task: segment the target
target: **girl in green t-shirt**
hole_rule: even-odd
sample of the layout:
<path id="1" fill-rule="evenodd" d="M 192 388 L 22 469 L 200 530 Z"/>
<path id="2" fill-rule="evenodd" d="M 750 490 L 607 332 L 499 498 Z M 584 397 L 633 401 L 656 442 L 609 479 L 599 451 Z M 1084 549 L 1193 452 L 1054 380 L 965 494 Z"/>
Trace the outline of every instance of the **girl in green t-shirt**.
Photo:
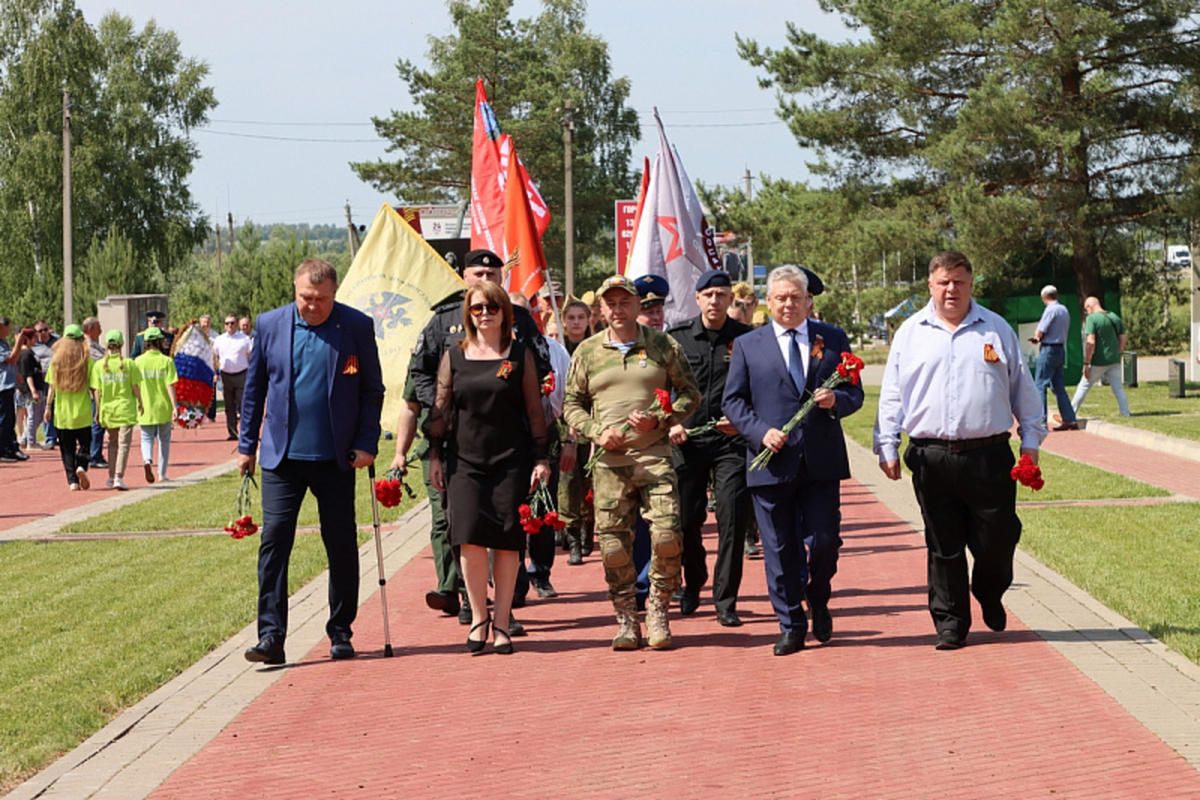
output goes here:
<path id="1" fill-rule="evenodd" d="M 114 328 L 105 335 L 106 356 L 95 363 L 92 373 L 92 388 L 98 395 L 98 422 L 108 430 L 108 475 L 107 486 L 120 490 L 129 489 L 123 480 L 127 463 L 134 425 L 141 409 L 140 374 L 133 359 L 122 357 L 123 334 Z"/>
<path id="2" fill-rule="evenodd" d="M 47 392 L 45 419 L 57 427 L 60 454 L 70 490 L 88 489 L 90 485 L 87 473 L 91 444 L 91 426 L 94 419 L 93 398 L 90 388 L 93 363 L 80 325 L 72 324 L 65 327 L 64 336 L 53 345 L 50 367 L 46 374 Z"/>
<path id="3" fill-rule="evenodd" d="M 173 421 L 176 415 L 175 385 L 177 378 L 174 362 L 166 353 L 169 348 L 161 330 L 155 327 L 149 327 L 143 337 L 146 350 L 133 361 L 140 378 L 141 406 L 137 419 L 141 434 L 141 447 L 144 465 L 144 473 L 147 483 L 153 483 L 155 479 L 152 457 L 154 442 L 158 442 L 158 463 L 157 480 L 166 481 Z"/>

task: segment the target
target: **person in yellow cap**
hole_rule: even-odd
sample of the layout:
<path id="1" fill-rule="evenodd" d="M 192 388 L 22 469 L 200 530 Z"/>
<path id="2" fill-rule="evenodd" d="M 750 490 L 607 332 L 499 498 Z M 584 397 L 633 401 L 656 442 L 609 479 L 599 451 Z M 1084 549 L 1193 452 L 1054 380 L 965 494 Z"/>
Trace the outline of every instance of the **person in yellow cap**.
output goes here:
<path id="1" fill-rule="evenodd" d="M 104 357 L 95 363 L 91 379 L 91 388 L 96 392 L 99 424 L 108 431 L 108 487 L 123 491 L 129 487 L 123 481 L 132 439 L 133 427 L 142 408 L 140 388 L 140 373 L 133 359 L 122 357 L 123 337 L 121 331 L 113 329 L 104 336 L 106 351 Z"/>
<path id="2" fill-rule="evenodd" d="M 50 367 L 46 374 L 47 394 L 45 420 L 54 424 L 57 430 L 61 458 L 70 491 L 87 490 L 91 485 L 86 471 L 90 462 L 91 428 L 94 417 L 90 387 L 93 364 L 83 331 L 79 325 L 72 324 L 65 327 L 63 337 L 53 345 Z"/>

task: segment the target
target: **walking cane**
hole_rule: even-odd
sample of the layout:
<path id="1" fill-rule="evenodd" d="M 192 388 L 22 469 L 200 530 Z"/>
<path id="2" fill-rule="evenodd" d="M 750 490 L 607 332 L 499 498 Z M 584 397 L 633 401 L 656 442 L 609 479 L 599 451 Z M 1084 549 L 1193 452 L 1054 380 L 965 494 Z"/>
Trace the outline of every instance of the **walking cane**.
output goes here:
<path id="1" fill-rule="evenodd" d="M 375 494 L 375 471 L 373 463 L 368 468 L 372 506 L 375 544 L 377 556 L 378 571 L 384 634 L 385 640 L 384 657 L 393 657 L 393 651 L 390 639 L 386 594 L 386 581 L 383 562 L 383 553 L 381 539 L 381 527 L 378 500 Z"/>

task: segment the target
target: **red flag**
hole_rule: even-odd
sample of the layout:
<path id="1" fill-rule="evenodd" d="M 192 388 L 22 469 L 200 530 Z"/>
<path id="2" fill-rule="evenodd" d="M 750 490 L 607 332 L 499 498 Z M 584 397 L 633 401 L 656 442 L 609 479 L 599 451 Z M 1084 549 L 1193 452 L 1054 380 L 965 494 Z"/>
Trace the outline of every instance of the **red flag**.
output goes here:
<path id="1" fill-rule="evenodd" d="M 482 80 L 477 80 L 473 136 L 473 152 L 471 178 L 471 245 L 472 249 L 485 248 L 500 254 L 504 244 L 503 219 L 504 215 L 503 178 L 497 141 L 500 135 L 500 128 L 486 95 Z"/>
<path id="2" fill-rule="evenodd" d="M 628 253 L 632 254 L 642 213 L 646 200 L 650 177 L 650 163 L 648 157 L 644 157 L 644 163 L 640 189 L 633 224 L 633 232 L 628 245 Z M 628 263 L 628 259 L 625 263 L 617 264 L 618 273 L 624 276 Z"/>
<path id="3" fill-rule="evenodd" d="M 524 181 L 521 180 L 519 158 L 509 158 L 505 187 L 504 200 L 505 206 L 504 225 L 508 272 L 508 290 L 518 292 L 531 299 L 545 282 L 546 262 L 540 239 L 535 215 L 531 208 Z"/>
<path id="4" fill-rule="evenodd" d="M 521 182 L 524 186 L 527 199 L 536 224 L 539 237 L 543 236 L 550 222 L 550 216 L 547 205 L 529 175 L 512 143 L 512 137 L 507 134 L 502 134 L 498 141 L 499 160 L 502 178 L 500 183 L 506 192 L 509 161 L 511 157 L 515 157 Z"/>

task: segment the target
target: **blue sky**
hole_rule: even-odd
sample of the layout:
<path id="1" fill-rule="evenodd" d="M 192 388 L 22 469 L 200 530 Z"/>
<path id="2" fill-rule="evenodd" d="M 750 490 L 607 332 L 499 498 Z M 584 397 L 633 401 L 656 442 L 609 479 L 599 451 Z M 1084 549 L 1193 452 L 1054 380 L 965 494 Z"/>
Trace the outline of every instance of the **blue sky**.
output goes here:
<path id="1" fill-rule="evenodd" d="M 451 26 L 443 3 L 294 0 L 288 3 L 220 0 L 197 4 L 139 0 L 75 0 L 92 24 L 110 9 L 132 18 L 139 28 L 152 18 L 178 34 L 184 54 L 207 61 L 218 102 L 207 129 L 193 133 L 202 153 L 191 180 L 192 193 L 205 212 L 223 221 L 231 210 L 235 221 L 344 223 L 344 204 L 349 200 L 357 223 L 368 223 L 381 203 L 398 201 L 359 181 L 346 164 L 384 156 L 385 147 L 369 124 L 369 118 L 409 107 L 407 93 L 394 68 L 400 56 L 425 64 L 428 37 L 448 34 Z M 636 164 L 656 148 L 651 108 L 658 105 L 669 138 L 676 146 L 693 181 L 742 187 L 744 173 L 806 180 L 805 161 L 810 159 L 775 115 L 775 96 L 757 86 L 755 71 L 736 56 L 734 32 L 774 47 L 784 44 L 786 20 L 838 40 L 848 35 L 835 17 L 821 13 L 814 0 L 793 2 L 696 0 L 592 0 L 588 9 L 589 30 L 608 41 L 613 74 L 631 78 L 631 105 L 639 112 L 644 136 L 633 152 Z M 516 0 L 514 15 L 533 16 L 541 5 L 535 0 Z"/>

